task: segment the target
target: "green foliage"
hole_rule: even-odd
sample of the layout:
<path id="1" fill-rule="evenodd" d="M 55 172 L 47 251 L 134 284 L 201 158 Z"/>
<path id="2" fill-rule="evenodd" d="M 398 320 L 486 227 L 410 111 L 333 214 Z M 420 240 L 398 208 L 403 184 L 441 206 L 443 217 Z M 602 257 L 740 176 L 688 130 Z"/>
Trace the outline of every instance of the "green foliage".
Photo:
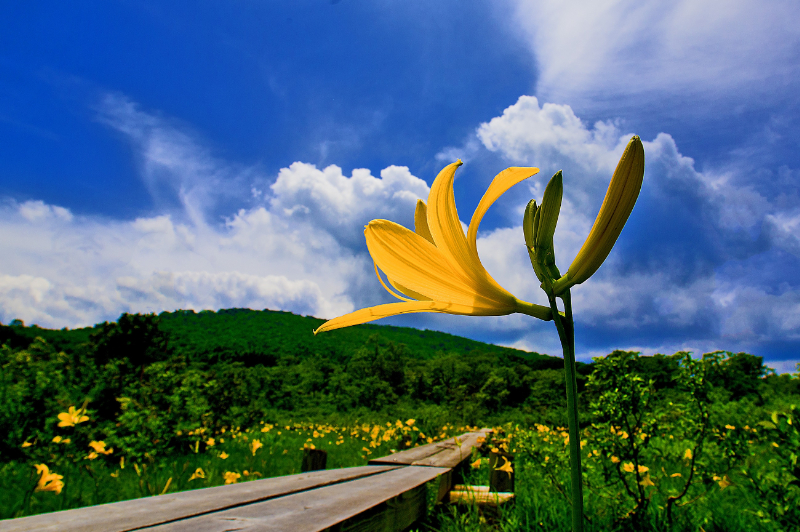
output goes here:
<path id="1" fill-rule="evenodd" d="M 617 351 L 596 360 L 585 391 L 590 411 L 581 438 L 588 519 L 596 520 L 590 529 L 647 530 L 688 530 L 701 524 L 708 531 L 716 523 L 733 521 L 720 508 L 734 512 L 738 521 L 732 529 L 789 530 L 797 527 L 800 490 L 800 444 L 792 405 L 771 414 L 748 407 L 752 402 L 742 400 L 749 412 L 735 421 L 731 420 L 730 380 L 719 376 L 736 374 L 738 356 L 712 352 L 697 360 L 683 352 L 656 362 L 671 369 L 669 386 L 664 379 L 660 389 L 640 371 L 645 366 L 637 353 Z M 525 469 L 553 495 L 560 494 L 566 504 L 569 482 L 569 460 L 566 444 L 568 436 L 564 428 L 537 425 L 531 430 L 508 428 Z"/>
<path id="2" fill-rule="evenodd" d="M 473 424 L 537 414 L 535 406 L 544 402 L 530 394 L 541 372 L 556 380 L 562 360 L 484 344 L 445 334 L 390 327 L 363 326 L 314 337 L 311 331 L 320 321 L 282 312 L 238 310 L 198 313 L 181 311 L 159 315 L 122 315 L 118 321 L 75 331 L 49 331 L 17 324 L 0 329 L 7 343 L 0 348 L 0 428 L 6 436 L 0 440 L 0 461 L 33 459 L 36 446 L 21 447 L 26 442 L 46 442 L 55 437 L 81 438 L 82 444 L 102 440 L 136 460 L 175 454 L 177 440 L 170 426 L 184 431 L 225 426 L 249 426 L 269 415 L 273 420 L 291 415 L 316 419 L 337 414 L 355 417 L 390 412 L 426 413 L 438 422 L 453 420 Z M 75 436 L 71 427 L 57 427 L 57 414 L 86 403 L 90 419 Z M 557 403 L 557 390 L 546 402 Z M 44 336 L 30 338 L 34 331 Z M 54 344 L 66 347 L 60 352 Z"/>
<path id="3" fill-rule="evenodd" d="M 321 420 L 345 426 L 400 418 L 417 420 L 413 437 L 392 438 L 379 444 L 401 447 L 441 436 L 442 428 L 453 423 L 489 426 L 507 422 L 520 427 L 506 444 L 518 458 L 518 504 L 497 523 L 497 529 L 538 528 L 557 530 L 569 511 L 565 496 L 569 491 L 563 360 L 426 331 L 365 325 L 314 337 L 311 332 L 321 321 L 279 312 L 236 310 L 124 315 L 118 321 L 85 329 L 53 331 L 17 324 L 0 327 L 0 469 L 4 493 L 14 491 L 5 512 L 53 510 L 159 493 L 172 477 L 172 489 L 187 489 L 201 483 L 188 477 L 200 466 L 221 484 L 220 449 L 234 449 L 221 443 L 234 428 L 290 420 Z M 790 405 L 800 401 L 800 377 L 769 375 L 761 358 L 743 353 L 714 352 L 697 359 L 686 353 L 642 357 L 635 353 L 618 351 L 578 367 L 587 512 L 594 520 L 589 529 L 710 530 L 737 515 L 729 530 L 775 530 L 797 528 L 799 500 L 797 415 Z M 50 492 L 32 492 L 38 479 L 32 464 L 45 463 L 68 480 L 62 497 Z M 331 460 L 330 467 L 363 463 L 376 448 L 361 444 L 340 445 L 352 458 Z M 473 518 L 460 514 L 433 522 L 441 530 L 479 529 Z M 242 449 L 238 469 L 270 474 L 266 469 L 284 458 L 249 463 Z M 286 444 L 272 432 L 261 436 L 264 446 Z M 81 421 L 58 426 L 71 407 Z M 118 468 L 122 456 L 140 470 Z M 92 451 L 102 441 L 109 453 Z M 306 438 L 293 441 L 295 455 Z"/>

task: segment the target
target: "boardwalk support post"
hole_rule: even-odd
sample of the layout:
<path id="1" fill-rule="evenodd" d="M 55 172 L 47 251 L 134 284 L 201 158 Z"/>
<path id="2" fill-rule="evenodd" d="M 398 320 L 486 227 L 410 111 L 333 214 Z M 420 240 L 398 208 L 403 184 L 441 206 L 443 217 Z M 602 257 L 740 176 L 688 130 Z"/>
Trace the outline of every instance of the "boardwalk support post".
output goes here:
<path id="1" fill-rule="evenodd" d="M 304 448 L 303 457 L 301 467 L 301 472 L 306 472 L 322 470 L 326 470 L 327 458 L 327 451 L 318 449 Z"/>

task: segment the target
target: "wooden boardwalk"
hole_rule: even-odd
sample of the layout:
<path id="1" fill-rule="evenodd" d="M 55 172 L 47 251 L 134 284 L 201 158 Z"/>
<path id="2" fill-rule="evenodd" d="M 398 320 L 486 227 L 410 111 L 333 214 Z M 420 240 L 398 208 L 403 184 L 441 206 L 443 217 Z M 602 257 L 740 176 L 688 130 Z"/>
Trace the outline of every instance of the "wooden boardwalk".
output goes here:
<path id="1" fill-rule="evenodd" d="M 361 531 L 403 531 L 424 516 L 427 502 L 425 484 L 440 477 L 438 496 L 439 501 L 450 491 L 459 477 L 458 468 L 471 457 L 472 447 L 479 447 L 488 430 L 483 430 L 371 460 L 367 466 L 313 472 L 169 494 L 9 520 L 0 520 L 0 532 L 62 531 L 69 532 L 130 532 L 144 529 L 155 532 L 195 532 L 258 531 L 282 532 Z"/>

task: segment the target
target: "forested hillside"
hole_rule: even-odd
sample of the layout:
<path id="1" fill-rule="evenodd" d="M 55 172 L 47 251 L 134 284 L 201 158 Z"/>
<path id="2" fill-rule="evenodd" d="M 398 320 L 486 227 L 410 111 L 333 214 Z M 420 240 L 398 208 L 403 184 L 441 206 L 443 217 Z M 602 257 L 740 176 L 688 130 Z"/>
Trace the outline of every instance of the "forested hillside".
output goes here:
<path id="1" fill-rule="evenodd" d="M 486 344 L 443 333 L 367 324 L 316 336 L 311 333 L 323 321 L 282 312 L 235 309 L 215 312 L 180 311 L 158 315 L 122 315 L 117 321 L 77 330 L 46 330 L 16 322 L 0 328 L 0 453 L 0 461 L 22 457 L 24 441 L 48 441 L 57 435 L 57 414 L 83 406 L 92 420 L 93 433 L 133 456 L 169 454 L 178 440 L 175 432 L 226 426 L 248 426 L 261 420 L 377 419 L 389 416 L 415 418 L 421 425 L 446 423 L 489 424 L 512 421 L 562 423 L 565 408 L 562 359 Z M 796 394 L 800 380 L 768 375 L 761 358 L 744 353 L 722 353 L 709 359 L 708 379 L 727 399 L 763 401 L 766 393 Z M 633 367 L 658 390 L 673 388 L 682 353 L 633 358 Z M 579 387 L 582 391 L 593 364 L 580 364 Z"/>

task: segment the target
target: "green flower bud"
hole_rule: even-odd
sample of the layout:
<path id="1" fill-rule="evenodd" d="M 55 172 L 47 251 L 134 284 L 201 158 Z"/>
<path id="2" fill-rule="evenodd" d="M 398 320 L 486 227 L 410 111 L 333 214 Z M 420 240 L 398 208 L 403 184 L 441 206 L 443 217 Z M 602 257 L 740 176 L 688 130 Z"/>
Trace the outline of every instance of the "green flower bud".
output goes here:
<path id="1" fill-rule="evenodd" d="M 562 199 L 563 190 L 562 177 L 562 172 L 560 169 L 550 180 L 545 190 L 539 216 L 538 225 L 536 233 L 535 246 L 545 252 L 549 251 L 552 252 L 553 246 L 553 237 L 559 216 Z"/>
<path id="2" fill-rule="evenodd" d="M 629 142 L 616 168 L 603 203 L 589 235 L 565 275 L 553 284 L 555 294 L 559 294 L 572 286 L 583 282 L 596 272 L 611 251 L 637 200 L 643 181 L 645 158 L 642 142 L 638 136 L 634 136 Z"/>
<path id="3" fill-rule="evenodd" d="M 530 248 L 534 247 L 536 229 L 534 223 L 534 219 L 537 208 L 536 200 L 531 200 L 527 205 L 525 209 L 523 221 L 523 229 L 526 246 Z"/>

